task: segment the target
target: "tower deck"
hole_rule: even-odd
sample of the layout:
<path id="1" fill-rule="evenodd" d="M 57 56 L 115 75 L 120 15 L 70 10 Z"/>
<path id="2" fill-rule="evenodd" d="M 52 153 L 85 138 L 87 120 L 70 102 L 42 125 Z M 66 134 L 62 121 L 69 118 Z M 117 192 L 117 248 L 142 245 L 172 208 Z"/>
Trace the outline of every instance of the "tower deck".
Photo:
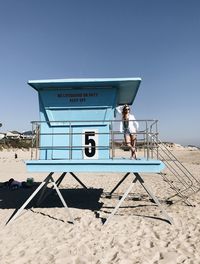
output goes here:
<path id="1" fill-rule="evenodd" d="M 164 168 L 164 164 L 160 160 L 150 159 L 149 160 L 145 159 L 132 160 L 128 159 L 119 159 L 115 158 L 117 159 L 93 160 L 36 160 L 30 160 L 26 161 L 26 167 L 29 172 L 52 172 L 50 171 L 57 172 L 96 172 L 128 172 L 149 173 L 158 173 Z"/>

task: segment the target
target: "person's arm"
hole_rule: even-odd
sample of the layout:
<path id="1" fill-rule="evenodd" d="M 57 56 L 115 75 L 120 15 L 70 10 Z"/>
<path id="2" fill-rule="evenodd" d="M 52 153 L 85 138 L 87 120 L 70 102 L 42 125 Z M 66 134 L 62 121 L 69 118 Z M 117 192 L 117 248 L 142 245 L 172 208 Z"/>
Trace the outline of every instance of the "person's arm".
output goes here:
<path id="1" fill-rule="evenodd" d="M 116 111 L 120 114 L 121 114 L 124 106 L 122 105 L 116 107 Z"/>

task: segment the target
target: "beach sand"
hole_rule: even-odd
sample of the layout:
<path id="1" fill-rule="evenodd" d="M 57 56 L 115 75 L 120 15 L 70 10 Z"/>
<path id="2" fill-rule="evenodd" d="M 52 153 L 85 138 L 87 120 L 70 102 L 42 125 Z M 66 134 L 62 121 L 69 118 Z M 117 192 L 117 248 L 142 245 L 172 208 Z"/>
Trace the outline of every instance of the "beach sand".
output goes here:
<path id="1" fill-rule="evenodd" d="M 183 203 L 177 203 L 171 206 L 163 205 L 167 212 L 174 221 L 173 226 L 166 222 L 158 207 L 151 203 L 142 188 L 137 184 L 116 214 L 105 227 L 102 223 L 103 219 L 108 217 L 113 208 L 117 203 L 120 197 L 128 187 L 132 179 L 130 174 L 125 181 L 116 191 L 111 199 L 104 197 L 108 193 L 125 174 L 86 173 L 77 175 L 80 179 L 89 189 L 85 190 L 68 173 L 60 186 L 61 191 L 75 220 L 75 225 L 69 223 L 69 217 L 56 194 L 53 194 L 38 207 L 32 207 L 31 203 L 21 216 L 12 223 L 5 225 L 17 206 L 18 208 L 33 190 L 27 189 L 10 190 L 3 187 L 0 188 L 0 264 L 55 263 L 86 264 L 91 263 L 102 264 L 106 263 L 133 264 L 139 263 L 150 264 L 173 264 L 177 263 L 192 264 L 200 264 L 200 192 L 191 197 L 191 201 L 196 206 L 188 206 Z M 5 150 L 0 152 L 0 183 L 13 178 L 20 181 L 24 181 L 29 177 L 33 177 L 36 184 L 45 179 L 46 173 L 28 173 L 23 160 L 30 159 L 30 152 L 21 150 Z M 194 176 L 200 180 L 200 151 L 195 149 L 176 147 L 171 150 L 191 172 Z M 169 193 L 169 187 L 158 174 L 143 175 L 148 184 L 161 201 L 165 199 Z M 55 174 L 55 179 L 60 175 Z M 18 158 L 14 158 L 17 152 Z M 137 200 L 137 196 L 143 198 Z"/>

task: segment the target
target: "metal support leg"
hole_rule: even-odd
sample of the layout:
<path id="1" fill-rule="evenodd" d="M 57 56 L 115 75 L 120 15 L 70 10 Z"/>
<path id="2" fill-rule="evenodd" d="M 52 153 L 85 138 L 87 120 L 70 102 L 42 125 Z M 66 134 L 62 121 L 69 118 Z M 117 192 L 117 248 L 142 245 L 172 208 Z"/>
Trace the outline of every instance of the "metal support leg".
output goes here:
<path id="1" fill-rule="evenodd" d="M 49 191 L 45 193 L 45 191 L 49 182 L 46 182 L 43 189 L 42 190 L 40 196 L 37 201 L 36 205 L 39 206 L 43 200 L 44 201 L 52 192 L 54 187 L 54 185 L 52 186 L 50 190 L 47 190 Z M 60 184 L 64 178 L 64 177 L 66 174 L 66 172 L 62 173 L 61 175 L 56 182 L 57 187 L 59 187 Z"/>
<path id="2" fill-rule="evenodd" d="M 30 202 L 36 195 L 41 189 L 44 185 L 48 184 L 49 181 L 53 174 L 53 172 L 51 172 L 45 179 L 37 188 L 32 194 L 25 202 L 18 210 L 15 214 L 10 217 L 6 224 L 13 222 L 21 213 L 23 210 Z"/>
<path id="3" fill-rule="evenodd" d="M 53 179 L 52 174 L 53 176 L 53 172 L 51 172 L 45 179 L 37 188 L 32 194 L 20 208 L 14 215 L 10 217 L 6 224 L 13 222 L 22 212 L 23 210 L 37 194 L 42 188 L 43 187 L 45 186 L 45 190 L 47 185 L 50 181 L 52 183 L 63 205 L 66 209 L 69 215 L 70 219 L 71 222 L 74 223 L 74 220 L 64 199 L 60 192 L 56 183 Z M 62 180 L 61 181 L 61 177 L 64 178 L 64 177 L 63 173 L 58 180 L 60 181 L 56 181 L 60 184 Z"/>
<path id="4" fill-rule="evenodd" d="M 80 183 L 81 187 L 82 186 L 86 189 L 88 189 L 76 175 L 72 172 L 69 173 Z"/>
<path id="5" fill-rule="evenodd" d="M 110 197 L 114 192 L 122 183 L 127 177 L 130 173 L 130 172 L 126 173 L 125 175 L 117 184 L 112 190 L 109 194 Z"/>
<path id="6" fill-rule="evenodd" d="M 132 189 L 135 183 L 135 181 L 133 181 L 127 190 L 124 194 L 122 198 L 121 198 L 119 202 L 116 206 L 112 212 L 109 216 L 104 224 L 105 225 L 107 224 L 117 211 L 118 210 L 122 203 L 125 199 L 129 193 Z"/>
<path id="7" fill-rule="evenodd" d="M 53 184 L 56 191 L 63 205 L 67 211 L 69 215 L 71 221 L 74 225 L 74 220 L 66 203 L 59 189 L 58 188 L 58 187 L 54 181 L 52 176 L 50 176 L 50 179 Z"/>
<path id="8" fill-rule="evenodd" d="M 49 191 L 45 193 L 46 188 L 48 183 L 46 183 L 43 189 L 42 190 L 42 191 L 39 198 L 38 197 L 37 206 L 39 206 L 40 205 L 42 201 L 43 201 L 51 194 L 54 189 L 54 185 L 48 190 Z M 56 184 L 58 188 L 59 186 L 67 173 L 68 172 L 63 172 L 65 173 L 62 173 L 60 177 L 57 179 Z M 87 188 L 78 178 L 74 173 L 70 172 L 71 176 L 72 175 L 86 190 Z"/>
<path id="9" fill-rule="evenodd" d="M 121 205 L 122 203 L 128 195 L 129 193 L 132 189 L 134 185 L 138 180 L 139 182 L 147 193 L 150 196 L 160 209 L 163 214 L 166 218 L 169 223 L 171 224 L 173 223 L 173 219 L 170 217 L 169 216 L 161 205 L 157 198 L 151 191 L 144 182 L 144 181 L 141 176 L 137 173 L 134 173 L 135 177 L 135 178 L 126 191 L 123 196 L 110 215 L 107 219 L 105 223 L 106 224 L 107 224 L 117 211 Z"/>
<path id="10" fill-rule="evenodd" d="M 62 173 L 62 174 L 58 179 L 56 182 L 57 187 L 59 187 L 59 186 L 63 180 L 65 176 L 67 173 L 66 172 Z"/>
<path id="11" fill-rule="evenodd" d="M 151 191 L 144 182 L 144 181 L 141 176 L 137 173 L 134 173 L 134 175 L 135 175 L 137 179 L 140 183 L 144 189 L 157 205 L 158 206 L 162 213 L 171 225 L 172 223 L 173 225 L 173 220 L 167 213 L 162 206 L 157 198 Z"/>

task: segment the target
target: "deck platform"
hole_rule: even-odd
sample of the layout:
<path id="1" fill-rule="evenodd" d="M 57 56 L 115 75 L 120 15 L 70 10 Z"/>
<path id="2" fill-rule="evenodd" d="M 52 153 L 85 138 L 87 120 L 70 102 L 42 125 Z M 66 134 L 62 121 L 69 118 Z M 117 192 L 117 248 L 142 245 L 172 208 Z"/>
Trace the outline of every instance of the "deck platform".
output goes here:
<path id="1" fill-rule="evenodd" d="M 27 170 L 30 172 L 52 172 L 50 171 L 57 172 L 96 172 L 126 172 L 149 173 L 157 173 L 164 169 L 164 165 L 162 161 L 158 160 L 150 159 L 149 160 L 145 159 L 138 159 L 136 160 L 126 159 L 92 160 L 83 160 L 79 159 L 75 160 L 65 160 L 29 160 L 25 161 Z"/>

